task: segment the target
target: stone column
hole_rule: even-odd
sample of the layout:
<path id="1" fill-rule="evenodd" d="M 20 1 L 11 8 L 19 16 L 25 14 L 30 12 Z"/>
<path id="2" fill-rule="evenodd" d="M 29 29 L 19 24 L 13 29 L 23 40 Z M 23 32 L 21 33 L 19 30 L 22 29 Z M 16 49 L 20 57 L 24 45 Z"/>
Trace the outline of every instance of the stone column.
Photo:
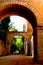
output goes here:
<path id="1" fill-rule="evenodd" d="M 24 45 L 25 54 L 26 56 L 28 51 L 26 50 L 28 50 L 27 45 L 27 40 L 25 38 L 24 42 L 25 40 Z"/>

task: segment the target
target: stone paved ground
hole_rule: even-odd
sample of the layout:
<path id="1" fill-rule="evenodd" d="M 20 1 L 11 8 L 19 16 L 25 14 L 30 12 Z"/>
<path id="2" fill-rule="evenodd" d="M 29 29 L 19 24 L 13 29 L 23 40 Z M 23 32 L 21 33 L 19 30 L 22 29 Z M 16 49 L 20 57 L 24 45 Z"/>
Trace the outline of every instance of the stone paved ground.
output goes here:
<path id="1" fill-rule="evenodd" d="M 0 65 L 42 65 L 40 64 L 35 64 L 33 61 L 32 63 L 32 58 L 30 57 L 25 56 L 21 55 L 8 55 L 10 56 L 6 56 L 0 57 Z"/>

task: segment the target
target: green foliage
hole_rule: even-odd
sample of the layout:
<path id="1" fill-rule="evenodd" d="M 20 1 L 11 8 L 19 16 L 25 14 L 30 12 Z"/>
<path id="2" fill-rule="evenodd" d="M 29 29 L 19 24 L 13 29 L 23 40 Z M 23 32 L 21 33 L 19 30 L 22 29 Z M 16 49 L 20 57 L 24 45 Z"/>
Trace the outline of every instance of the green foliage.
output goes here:
<path id="1" fill-rule="evenodd" d="M 6 46 L 6 31 L 8 31 L 8 25 L 10 21 L 10 17 L 7 17 L 1 21 L 0 26 L 0 39 L 3 40 L 4 44 L 5 48 Z"/>
<path id="2" fill-rule="evenodd" d="M 15 26 L 9 25 L 8 28 L 9 31 L 13 31 L 17 32 L 17 28 L 16 30 Z"/>
<path id="3" fill-rule="evenodd" d="M 2 30 L 6 30 L 7 32 L 8 28 L 8 25 L 10 21 L 10 17 L 7 17 L 1 21 L 2 23 Z"/>
<path id="4" fill-rule="evenodd" d="M 12 30 L 10 31 L 16 31 L 17 33 L 17 28 L 16 30 L 15 26 L 11 25 L 9 25 L 10 21 L 10 17 L 7 17 L 1 21 L 2 23 L 2 30 L 8 31 Z"/>
<path id="5" fill-rule="evenodd" d="M 20 36 L 17 36 L 19 37 L 14 37 L 11 42 L 12 45 L 16 46 L 16 50 L 14 51 L 19 51 L 19 53 L 23 52 L 24 47 L 24 43 L 22 38 L 24 37 Z"/>
<path id="6" fill-rule="evenodd" d="M 16 45 L 18 50 L 21 51 L 21 49 L 23 45 L 23 41 L 21 36 L 17 38 L 16 41 Z"/>
<path id="7" fill-rule="evenodd" d="M 5 32 L 1 31 L 0 32 L 0 39 L 4 40 L 5 38 Z"/>

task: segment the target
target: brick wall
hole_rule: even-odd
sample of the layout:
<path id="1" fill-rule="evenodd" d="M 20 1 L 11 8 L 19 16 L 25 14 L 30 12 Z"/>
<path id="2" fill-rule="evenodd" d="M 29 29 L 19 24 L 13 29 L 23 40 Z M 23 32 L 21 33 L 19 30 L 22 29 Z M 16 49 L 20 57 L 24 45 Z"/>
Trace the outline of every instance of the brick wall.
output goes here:
<path id="1" fill-rule="evenodd" d="M 5 15 L 1 15 L 1 14 L 3 11 L 4 10 L 9 7 L 11 7 L 12 4 L 18 4 L 24 6 L 29 9 L 33 12 L 36 18 L 37 22 L 37 28 L 39 26 L 43 26 L 43 0 L 0 0 L 0 20 L 1 20 L 7 16 L 9 15 L 13 15 L 12 14 L 8 14 L 4 16 Z M 43 36 L 42 32 L 43 34 L 43 29 L 41 27 L 39 31 L 39 28 L 36 33 L 37 33 L 37 43 L 38 49 L 37 47 L 38 55 L 39 55 L 38 60 L 42 60 L 43 61 L 42 55 L 43 57 L 42 53 L 43 55 Z M 41 52 L 40 53 L 40 51 L 41 51 Z"/>

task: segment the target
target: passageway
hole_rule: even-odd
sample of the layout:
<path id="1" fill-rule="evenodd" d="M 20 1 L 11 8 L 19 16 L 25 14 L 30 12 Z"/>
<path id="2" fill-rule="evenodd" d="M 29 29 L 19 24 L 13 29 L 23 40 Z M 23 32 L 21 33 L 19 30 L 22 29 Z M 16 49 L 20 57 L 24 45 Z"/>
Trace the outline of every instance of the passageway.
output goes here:
<path id="1" fill-rule="evenodd" d="M 7 63 L 12 65 L 12 62 L 13 64 L 16 64 L 18 63 L 22 65 L 28 65 L 28 64 L 31 65 L 33 63 L 34 64 L 33 62 L 33 58 L 34 60 L 37 60 L 38 53 L 37 53 L 37 29 L 36 28 L 37 28 L 37 21 L 36 21 L 36 18 L 34 14 L 31 10 L 21 5 L 17 5 L 15 4 L 14 6 L 12 4 L 11 7 L 8 7 L 4 9 L 3 10 L 0 15 L 1 15 L 1 22 L 5 18 L 12 15 L 16 15 L 23 17 L 31 24 L 31 27 L 32 27 L 32 31 L 22 32 L 21 33 L 20 32 L 16 34 L 16 32 L 14 33 L 14 31 L 13 32 L 8 32 L 8 29 L 6 34 L 6 39 L 7 41 L 6 42 L 5 48 L 4 47 L 5 55 L 6 55 L 6 49 L 7 49 L 7 53 L 10 54 L 10 42 L 14 35 L 23 35 L 28 40 L 26 41 L 27 44 L 27 41 L 28 41 L 28 43 L 30 43 L 30 40 L 32 35 L 33 35 L 33 45 L 34 45 L 34 57 L 32 56 L 29 57 L 24 55 L 23 57 L 22 55 L 17 55 L 15 56 L 15 55 L 9 55 L 9 56 L 5 56 L 0 58 L 0 62 L 2 62 L 2 61 L 5 62 L 6 59 L 6 63 L 5 64 Z M 27 54 L 27 49 L 29 53 L 29 50 L 27 48 L 29 44 L 25 45 L 26 46 L 26 49 L 25 52 Z M 1 42 L 2 46 L 4 45 Z M 4 55 L 4 52 L 2 53 Z M 3 63 L 0 64 L 2 65 Z M 8 59 L 10 60 L 8 61 Z M 16 62 L 16 60 L 18 61 Z M 7 24 L 7 21 L 6 24 Z M 31 35 L 31 36 L 28 35 Z M 31 32 L 33 32 L 31 33 Z M 3 51 L 1 50 L 1 51 Z M 20 60 L 20 62 L 19 61 Z M 24 13 L 23 13 L 24 12 Z M 29 30 L 29 29 L 28 29 Z M 19 34 L 20 33 L 20 34 Z M 11 35 L 12 34 L 12 35 Z M 8 36 L 7 36 L 8 35 Z M 32 54 L 31 54 L 32 55 Z M 15 59 L 14 59 L 15 58 Z M 25 60 L 24 60 L 25 59 Z M 15 62 L 14 61 L 15 61 Z"/>

